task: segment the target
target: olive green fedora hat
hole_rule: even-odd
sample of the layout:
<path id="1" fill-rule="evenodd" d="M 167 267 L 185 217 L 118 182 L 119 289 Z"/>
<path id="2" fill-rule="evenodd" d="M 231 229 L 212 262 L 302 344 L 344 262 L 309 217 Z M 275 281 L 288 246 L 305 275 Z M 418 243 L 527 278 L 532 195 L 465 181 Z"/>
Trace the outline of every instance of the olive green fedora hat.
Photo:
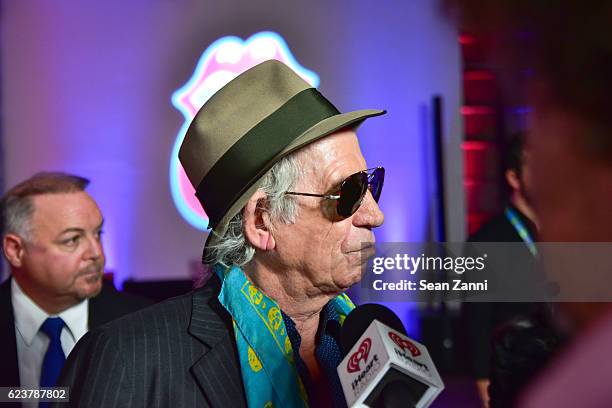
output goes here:
<path id="1" fill-rule="evenodd" d="M 341 113 L 322 95 L 287 66 L 277 60 L 270 60 L 255 66 L 236 77 L 217 92 L 205 103 L 195 116 L 188 129 L 179 151 L 179 159 L 191 183 L 196 191 L 196 196 L 209 217 L 209 228 L 212 228 L 204 249 L 216 243 L 226 232 L 230 221 L 243 207 L 260 186 L 262 178 L 275 163 L 292 152 L 321 138 L 348 126 L 356 127 L 367 118 L 384 114 L 384 110 L 363 110 Z"/>

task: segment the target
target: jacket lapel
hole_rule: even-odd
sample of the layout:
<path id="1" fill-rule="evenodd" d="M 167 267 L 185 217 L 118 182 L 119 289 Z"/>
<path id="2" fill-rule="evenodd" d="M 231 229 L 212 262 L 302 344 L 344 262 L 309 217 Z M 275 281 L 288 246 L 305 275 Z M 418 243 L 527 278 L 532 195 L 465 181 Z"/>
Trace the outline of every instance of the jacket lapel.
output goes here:
<path id="1" fill-rule="evenodd" d="M 192 313 L 189 329 L 189 333 L 208 347 L 199 360 L 192 366 L 191 371 L 206 396 L 212 407 L 218 408 L 233 407 L 247 407 L 239 361 L 238 360 L 231 317 L 219 302 L 217 298 L 220 288 L 220 281 L 216 276 L 212 276 L 204 289 L 194 293 Z"/>
<path id="2" fill-rule="evenodd" d="M 3 368 L 0 371 L 0 386 L 11 386 L 16 387 L 20 386 L 16 339 L 15 327 L 12 303 L 11 298 L 11 277 L 0 286 L 0 328 L 3 334 L 0 338 L 0 361 L 2 361 Z"/>

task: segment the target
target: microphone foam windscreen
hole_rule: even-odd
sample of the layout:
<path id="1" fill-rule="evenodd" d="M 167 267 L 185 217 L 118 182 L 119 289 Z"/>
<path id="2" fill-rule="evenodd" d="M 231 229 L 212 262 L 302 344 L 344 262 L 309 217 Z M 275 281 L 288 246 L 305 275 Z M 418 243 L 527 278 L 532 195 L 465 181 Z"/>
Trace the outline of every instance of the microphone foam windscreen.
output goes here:
<path id="1" fill-rule="evenodd" d="M 342 327 L 340 339 L 343 357 L 348 353 L 373 321 L 376 320 L 406 335 L 406 332 L 402 322 L 396 314 L 387 307 L 377 304 L 363 304 L 354 309 L 347 317 Z"/>

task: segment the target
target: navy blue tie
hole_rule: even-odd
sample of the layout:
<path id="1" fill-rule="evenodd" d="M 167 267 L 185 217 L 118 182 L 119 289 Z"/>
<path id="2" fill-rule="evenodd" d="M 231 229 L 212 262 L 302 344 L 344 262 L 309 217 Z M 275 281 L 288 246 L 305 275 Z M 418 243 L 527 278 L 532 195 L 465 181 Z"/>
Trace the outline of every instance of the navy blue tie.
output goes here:
<path id="1" fill-rule="evenodd" d="M 46 334 L 50 340 L 48 348 L 44 358 L 41 372 L 40 385 L 42 387 L 52 387 L 56 385 L 60 372 L 65 362 L 65 355 L 61 346 L 60 335 L 65 324 L 63 320 L 59 317 L 55 317 L 53 318 L 47 318 L 43 324 L 40 330 Z"/>

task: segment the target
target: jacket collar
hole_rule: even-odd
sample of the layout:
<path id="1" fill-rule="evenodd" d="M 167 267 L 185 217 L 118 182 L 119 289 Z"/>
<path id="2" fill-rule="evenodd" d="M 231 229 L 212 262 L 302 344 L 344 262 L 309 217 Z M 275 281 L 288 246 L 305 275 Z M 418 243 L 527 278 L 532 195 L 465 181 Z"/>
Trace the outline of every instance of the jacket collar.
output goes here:
<path id="1" fill-rule="evenodd" d="M 216 276 L 212 276 L 204 288 L 194 292 L 192 303 L 192 312 L 188 330 L 191 335 L 206 346 L 204 353 L 191 368 L 192 373 L 206 396 L 212 407 L 220 408 L 229 406 L 236 407 L 246 407 L 246 399 L 240 366 L 238 358 L 231 317 L 219 302 L 217 298 L 221 287 L 221 282 Z"/>

